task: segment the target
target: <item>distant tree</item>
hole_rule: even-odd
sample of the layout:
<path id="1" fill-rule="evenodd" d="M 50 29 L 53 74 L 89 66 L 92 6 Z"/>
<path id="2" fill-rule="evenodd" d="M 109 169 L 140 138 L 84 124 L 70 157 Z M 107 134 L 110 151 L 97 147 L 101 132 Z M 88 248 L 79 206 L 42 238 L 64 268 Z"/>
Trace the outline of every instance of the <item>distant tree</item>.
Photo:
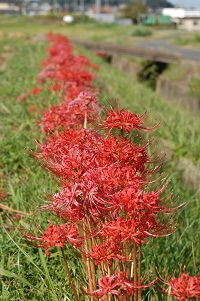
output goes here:
<path id="1" fill-rule="evenodd" d="M 147 13 L 147 7 L 138 0 L 135 0 L 128 4 L 127 4 L 125 8 L 121 11 L 123 16 L 127 18 L 131 18 L 133 23 L 136 24 L 137 24 L 137 19 L 139 15 L 143 13 Z"/>

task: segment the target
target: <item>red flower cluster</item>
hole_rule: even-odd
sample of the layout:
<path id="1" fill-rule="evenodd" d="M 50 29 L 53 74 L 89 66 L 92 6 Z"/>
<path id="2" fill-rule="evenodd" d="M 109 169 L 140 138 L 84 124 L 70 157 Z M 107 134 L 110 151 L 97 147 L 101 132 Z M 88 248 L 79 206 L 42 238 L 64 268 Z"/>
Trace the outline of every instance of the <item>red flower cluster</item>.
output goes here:
<path id="1" fill-rule="evenodd" d="M 119 271 L 116 271 L 111 277 L 105 276 L 99 279 L 98 283 L 100 288 L 89 293 L 89 295 L 93 296 L 97 296 L 99 299 L 99 301 L 104 301 L 103 297 L 106 295 L 111 296 L 115 295 L 116 296 L 121 296 L 120 301 L 126 300 L 126 295 L 127 293 L 129 297 L 133 295 L 134 290 L 134 286 L 133 285 L 128 279 L 125 273 L 123 273 Z"/>
<path id="2" fill-rule="evenodd" d="M 156 126 L 150 127 L 144 126 L 143 122 L 144 122 L 148 115 L 145 112 L 143 115 L 139 116 L 124 109 L 119 109 L 115 110 L 112 108 L 109 110 L 107 110 L 107 114 L 106 118 L 104 122 L 101 126 L 104 130 L 105 129 L 109 130 L 109 134 L 110 133 L 112 129 L 117 129 L 121 131 L 125 131 L 126 134 L 128 134 L 134 129 L 144 131 L 151 131 L 155 129 L 160 125 L 158 123 Z"/>
<path id="3" fill-rule="evenodd" d="M 48 34 L 51 45 L 48 50 L 49 54 L 47 60 L 42 63 L 43 69 L 39 76 L 39 81 L 41 84 L 48 80 L 52 83 L 50 89 L 55 92 L 59 92 L 62 96 L 62 104 L 57 106 L 52 107 L 48 112 L 44 111 L 42 123 L 44 131 L 48 133 L 60 128 L 65 129 L 71 127 L 78 127 L 83 126 L 83 123 L 86 118 L 89 123 L 99 116 L 99 108 L 96 97 L 97 90 L 92 87 L 94 76 L 94 74 L 89 71 L 98 67 L 90 63 L 90 62 L 85 56 L 81 55 L 75 56 L 72 51 L 72 48 L 67 38 L 61 35 Z"/>
<path id="4" fill-rule="evenodd" d="M 136 246 L 147 243 L 150 237 L 166 236 L 172 233 L 175 229 L 173 216 L 179 208 L 173 208 L 169 196 L 161 197 L 166 185 L 164 181 L 153 188 L 150 183 L 155 183 L 155 174 L 160 166 L 155 166 L 155 157 L 150 154 L 149 147 L 150 143 L 138 138 L 138 132 L 154 130 L 157 126 L 145 126 L 147 114 L 139 116 L 126 110 L 112 107 L 106 111 L 106 117 L 98 124 L 101 110 L 97 100 L 97 93 L 92 86 L 94 76 L 91 72 L 95 67 L 83 56 L 74 57 L 70 44 L 64 36 L 49 34 L 51 46 L 48 50 L 49 56 L 43 64 L 43 69 L 39 77 L 40 84 L 46 82 L 51 84 L 51 91 L 62 93 L 61 105 L 51 107 L 49 111 L 43 112 L 42 125 L 44 132 L 50 134 L 44 143 L 38 144 L 38 150 L 35 155 L 43 162 L 45 167 L 56 177 L 62 189 L 50 198 L 46 209 L 58 217 L 59 221 L 64 221 L 64 225 L 50 225 L 41 237 L 26 235 L 28 240 L 37 242 L 37 247 L 46 249 L 46 255 L 53 246 L 64 248 L 65 243 L 69 243 L 84 256 L 88 266 L 94 263 L 99 270 L 100 278 L 99 283 L 100 289 L 96 289 L 95 282 L 91 283 L 89 278 L 89 294 L 95 296 L 102 300 L 104 295 L 113 295 L 118 296 L 120 300 L 127 300 L 126 296 L 132 296 L 139 280 L 135 278 L 133 282 L 125 274 L 123 269 L 125 261 L 127 266 L 136 265 Z M 40 91 L 35 88 L 32 92 L 36 93 Z M 116 271 L 120 266 L 120 272 Z"/>
<path id="5" fill-rule="evenodd" d="M 32 89 L 30 93 L 33 95 L 37 95 L 38 94 L 42 91 L 40 87 L 36 86 L 36 87 Z"/>
<path id="6" fill-rule="evenodd" d="M 44 132 L 49 133 L 53 132 L 57 129 L 62 129 L 64 130 L 70 128 L 82 128 L 85 124 L 93 122 L 99 118 L 100 110 L 97 100 L 96 95 L 88 91 L 86 92 L 82 92 L 73 100 L 69 101 L 65 101 L 60 105 L 51 107 L 49 111 L 44 113 L 42 123 Z"/>
<path id="7" fill-rule="evenodd" d="M 199 300 L 200 300 L 200 276 L 190 276 L 186 273 L 182 273 L 177 279 L 176 277 L 172 277 L 168 284 L 170 288 L 169 292 L 170 292 L 171 295 L 176 297 L 179 301 L 188 300 L 192 300 L 195 298 Z"/>
<path id="8" fill-rule="evenodd" d="M 67 38 L 61 35 L 57 35 L 49 34 L 49 40 L 52 46 L 48 48 L 49 55 L 47 60 L 42 63 L 43 69 L 39 76 L 39 81 L 41 84 L 50 79 L 52 84 L 50 89 L 55 92 L 59 92 L 62 96 L 62 101 L 61 105 L 51 107 L 49 111 L 43 112 L 42 126 L 45 133 L 52 133 L 54 130 L 61 129 L 63 130 L 71 127 L 78 128 L 83 127 L 84 121 L 90 122 L 96 120 L 99 116 L 100 111 L 96 96 L 98 91 L 92 87 L 94 76 L 95 75 L 89 71 L 98 67 L 92 64 L 84 55 L 73 56 L 72 48 Z"/>
<path id="9" fill-rule="evenodd" d="M 39 238 L 35 236 L 26 234 L 25 236 L 27 240 L 31 241 L 35 241 L 39 243 L 39 244 L 34 245 L 37 247 L 46 249 L 45 254 L 50 257 L 49 250 L 55 246 L 59 247 L 64 248 L 66 242 L 68 242 L 73 246 L 81 246 L 82 242 L 78 234 L 78 230 L 77 227 L 71 224 L 70 225 L 64 224 L 59 226 L 57 225 L 50 225 L 44 233 L 42 237 Z"/>
<path id="10" fill-rule="evenodd" d="M 21 102 L 26 99 L 29 94 L 35 96 L 47 88 L 54 93 L 59 93 L 62 102 L 61 105 L 51 107 L 48 111 L 44 111 L 43 113 L 42 126 L 45 133 L 50 133 L 59 128 L 64 129 L 72 126 L 76 127 L 82 126 L 85 118 L 88 123 L 98 118 L 100 112 L 96 97 L 98 92 L 99 91 L 92 86 L 95 75 L 92 71 L 97 69 L 98 67 L 90 62 L 85 56 L 81 55 L 76 56 L 73 54 L 72 47 L 66 37 L 59 34 L 48 33 L 48 38 L 51 45 L 48 49 L 48 57 L 42 64 L 43 68 L 39 75 L 38 84 L 39 85 L 26 93 L 21 94 L 18 98 L 18 102 Z M 45 87 L 40 87 L 45 84 Z"/>
<path id="11" fill-rule="evenodd" d="M 100 51 L 96 51 L 95 54 L 100 57 L 106 61 L 109 61 L 111 59 L 111 55 L 110 55 L 105 52 Z"/>
<path id="12" fill-rule="evenodd" d="M 18 102 L 20 103 L 25 100 L 26 100 L 27 96 L 27 94 L 25 93 L 23 93 L 19 95 L 17 99 Z"/>
<path id="13" fill-rule="evenodd" d="M 63 188 L 62 191 L 53 196 L 47 208 L 63 219 L 78 224 L 87 222 L 92 225 L 87 231 L 88 236 L 97 240 L 96 244 L 87 255 L 94 259 L 97 265 L 104 259 L 107 253 L 106 263 L 111 264 L 111 259 L 116 258 L 120 259 L 125 258 L 125 249 L 128 241 L 130 249 L 134 243 L 139 244 L 147 242 L 149 237 L 156 237 L 171 234 L 174 230 L 174 224 L 170 217 L 175 210 L 166 204 L 167 198 L 160 197 L 165 187 L 151 191 L 148 185 L 151 176 L 154 172 L 151 167 L 151 158 L 147 154 L 147 144 L 138 146 L 132 143 L 129 139 L 118 134 L 116 138 L 110 133 L 108 136 L 90 129 L 70 129 L 59 134 L 54 134 L 43 144 L 39 146 L 37 156 L 43 160 L 47 169 L 57 176 Z"/>

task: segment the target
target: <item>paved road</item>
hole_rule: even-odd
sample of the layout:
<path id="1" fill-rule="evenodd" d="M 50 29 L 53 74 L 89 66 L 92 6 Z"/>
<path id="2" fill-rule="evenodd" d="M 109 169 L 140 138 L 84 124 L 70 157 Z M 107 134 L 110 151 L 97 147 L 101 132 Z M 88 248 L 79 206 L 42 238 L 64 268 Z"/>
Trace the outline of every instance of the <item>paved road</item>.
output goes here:
<path id="1" fill-rule="evenodd" d="M 180 55 L 183 59 L 185 59 L 195 61 L 200 61 L 200 48 L 199 50 L 195 50 L 181 47 L 172 45 L 169 44 L 172 39 L 170 38 L 166 39 L 152 40 L 141 42 L 138 45 L 145 48 L 148 48 L 167 51 L 167 52 Z"/>
<path id="2" fill-rule="evenodd" d="M 139 57 L 144 59 L 154 61 L 167 63 L 171 63 L 176 61 L 180 59 L 180 55 L 175 55 L 172 53 L 168 51 L 160 51 L 157 49 L 150 49 L 148 46 L 147 48 L 143 47 L 138 47 L 125 45 L 121 45 L 109 43 L 80 40 L 70 38 L 70 41 L 72 44 L 79 45 L 87 49 L 94 50 L 92 51 L 105 52 L 111 54 L 126 55 L 135 57 Z"/>

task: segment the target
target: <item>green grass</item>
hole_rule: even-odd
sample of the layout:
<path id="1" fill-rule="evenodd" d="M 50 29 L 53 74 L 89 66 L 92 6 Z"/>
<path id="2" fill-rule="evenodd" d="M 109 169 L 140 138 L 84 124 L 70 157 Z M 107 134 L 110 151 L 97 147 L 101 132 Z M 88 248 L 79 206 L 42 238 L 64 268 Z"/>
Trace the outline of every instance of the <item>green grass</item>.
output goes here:
<path id="1" fill-rule="evenodd" d="M 185 95 L 187 95 L 196 98 L 197 102 L 200 97 L 200 68 L 199 64 L 184 62 L 179 62 L 171 64 L 167 69 L 166 69 L 162 75 L 163 76 L 167 79 L 175 83 L 175 82 L 185 88 Z"/>
<path id="2" fill-rule="evenodd" d="M 96 21 L 89 19 L 80 22 L 79 18 L 75 17 L 75 22 L 71 24 L 64 24 L 62 21 L 63 15 L 58 14 L 53 16 L 52 15 L 44 17 L 45 16 L 33 16 L 35 17 L 27 16 L 2 16 L 0 20 L 0 30 L 7 34 L 14 33 L 24 33 L 27 35 L 35 35 L 48 32 L 50 31 L 59 32 L 66 35 L 70 38 L 84 39 L 96 41 L 102 41 L 112 43 L 128 45 L 136 45 L 138 41 L 140 41 L 146 37 L 145 34 L 150 30 L 146 29 L 143 29 L 144 36 L 141 32 L 141 26 L 132 25 L 122 26 L 115 24 L 101 23 L 97 23 Z M 154 39 L 155 38 L 166 36 L 165 32 L 154 30 L 150 36 L 151 37 L 147 36 L 148 40 L 150 38 Z M 140 32 L 139 36 L 132 35 L 133 32 Z"/>
<path id="3" fill-rule="evenodd" d="M 200 34 L 198 33 L 186 33 L 182 34 L 180 33 L 173 39 L 172 43 L 181 46 L 183 46 L 195 48 L 200 48 Z"/>
<path id="4" fill-rule="evenodd" d="M 190 95 L 199 99 L 200 97 L 200 76 L 197 76 L 193 78 L 192 79 L 189 86 L 189 93 Z"/>
<path id="5" fill-rule="evenodd" d="M 184 66 L 181 66 L 180 62 L 177 62 L 172 64 L 164 71 L 164 75 L 170 80 L 174 82 L 178 82 L 182 80 L 186 77 L 190 67 L 185 64 Z"/>
<path id="6" fill-rule="evenodd" d="M 0 41 L 0 57 L 5 51 L 5 46 L 10 47 L 10 55 L 5 62 L 5 67 L 0 72 L 0 92 L 1 98 L 0 109 L 1 167 L 0 165 L 1 187 L 8 194 L 2 202 L 12 208 L 26 212 L 35 212 L 34 216 L 23 218 L 19 221 L 13 222 L 12 217 L 13 213 L 9 211 L 0 211 L 1 227 L 0 242 L 0 286 L 1 294 L 0 301 L 32 301 L 73 300 L 68 281 L 63 265 L 61 255 L 57 249 L 51 257 L 47 259 L 42 252 L 27 244 L 15 226 L 21 226 L 28 229 L 31 223 L 31 230 L 47 225 L 50 216 L 40 215 L 37 205 L 42 203 L 46 198 L 46 192 L 53 193 L 60 190 L 48 173 L 44 171 L 28 152 L 29 149 L 35 150 L 35 140 L 41 140 L 42 136 L 36 124 L 40 118 L 42 108 L 46 108 L 57 101 L 54 95 L 44 92 L 35 97 L 31 96 L 21 104 L 16 101 L 18 95 L 34 87 L 37 83 L 37 76 L 40 70 L 40 63 L 46 56 L 45 49 L 47 45 L 42 41 L 34 42 L 29 34 L 35 31 L 35 24 L 23 28 L 25 35 L 21 37 L 9 37 L 9 31 L 18 32 L 14 22 L 10 27 L 2 26 L 6 33 Z M 162 275 L 165 266 L 168 273 L 172 274 L 173 269 L 177 275 L 181 263 L 186 265 L 190 274 L 199 274 L 200 243 L 199 226 L 199 203 L 197 192 L 187 189 L 181 181 L 181 173 L 176 167 L 177 162 L 182 156 L 186 157 L 196 165 L 200 166 L 199 156 L 200 150 L 200 137 L 199 132 L 200 122 L 197 117 L 173 104 L 168 103 L 160 96 L 141 84 L 130 78 L 89 52 L 80 50 L 93 61 L 101 65 L 96 83 L 100 90 L 100 100 L 102 104 L 109 100 L 118 99 L 121 106 L 137 113 L 150 112 L 158 122 L 162 119 L 162 125 L 155 133 L 155 140 L 159 143 L 159 139 L 164 139 L 173 145 L 173 157 L 163 168 L 170 180 L 168 191 L 173 190 L 174 197 L 178 199 L 178 203 L 186 202 L 186 206 L 181 212 L 178 231 L 167 238 L 152 240 L 143 250 L 143 259 L 142 263 L 144 273 L 156 265 Z M 79 286 L 79 279 L 85 276 L 81 274 L 81 264 L 76 254 L 69 247 L 66 251 L 71 271 Z M 156 296 L 156 300 L 164 300 L 152 290 L 146 290 L 144 300 L 151 300 L 151 296 Z M 29 107 L 35 103 L 37 107 L 36 112 L 30 114 Z M 88 35 L 95 35 L 94 27 Z M 38 25 L 37 29 L 42 28 L 42 25 Z M 57 31 L 63 26 L 56 27 Z M 46 26 L 43 31 L 48 31 Z M 84 300 L 80 295 L 80 301 Z"/>
<path id="7" fill-rule="evenodd" d="M 152 35 L 152 31 L 148 28 L 146 28 L 142 26 L 138 26 L 138 27 L 132 30 L 131 35 L 134 36 L 139 36 L 141 37 L 150 36 Z"/>

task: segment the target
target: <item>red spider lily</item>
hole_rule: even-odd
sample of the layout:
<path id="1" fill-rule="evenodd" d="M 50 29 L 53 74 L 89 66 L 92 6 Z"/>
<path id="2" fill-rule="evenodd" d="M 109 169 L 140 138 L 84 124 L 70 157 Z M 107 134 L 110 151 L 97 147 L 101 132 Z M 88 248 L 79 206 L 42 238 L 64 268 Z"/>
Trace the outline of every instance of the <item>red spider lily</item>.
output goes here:
<path id="1" fill-rule="evenodd" d="M 130 180 L 130 184 L 126 183 L 127 185 L 122 189 L 115 193 L 115 206 L 122 209 L 123 211 L 128 213 L 133 216 L 135 215 L 138 210 L 139 213 L 146 212 L 156 214 L 160 212 L 165 213 L 170 213 L 177 212 L 183 205 L 170 208 L 170 201 L 168 205 L 167 198 L 162 198 L 160 197 L 163 191 L 166 186 L 164 184 L 163 188 L 157 191 L 151 191 L 146 193 L 143 189 L 139 189 L 143 183 L 139 177 L 133 178 L 136 182 L 136 184 L 138 179 L 138 185 L 134 185 Z"/>
<path id="2" fill-rule="evenodd" d="M 37 87 L 33 88 L 30 92 L 30 94 L 35 95 L 39 94 L 42 90 L 40 87 Z"/>
<path id="3" fill-rule="evenodd" d="M 174 277 L 172 277 L 168 284 L 170 288 L 169 291 L 170 295 L 175 296 L 179 301 L 188 300 L 192 300 L 196 297 L 199 301 L 200 299 L 200 276 L 191 276 L 185 273 L 182 273 L 178 278 Z"/>
<path id="4" fill-rule="evenodd" d="M 92 63 L 91 62 L 87 57 L 81 54 L 79 54 L 76 58 L 78 63 L 80 63 L 82 65 L 87 66 L 94 69 L 99 69 L 99 66 Z"/>
<path id="5" fill-rule="evenodd" d="M 96 55 L 101 57 L 105 59 L 107 59 L 108 55 L 106 52 L 104 52 L 96 51 L 95 53 Z"/>
<path id="6" fill-rule="evenodd" d="M 98 92 L 92 86 L 94 75 L 92 71 L 96 67 L 83 56 L 75 56 L 66 37 L 59 35 L 50 34 L 48 36 L 51 44 L 48 50 L 48 58 L 42 63 L 43 69 L 39 76 L 39 83 L 43 84 L 56 94 L 57 92 L 62 101 L 60 105 L 53 106 L 47 111 L 43 113 L 41 124 L 44 132 L 49 135 L 45 142 L 38 144 L 38 152 L 34 155 L 41 160 L 45 168 L 51 172 L 61 186 L 61 191 L 50 197 L 45 208 L 55 215 L 59 220 L 63 220 L 65 224 L 61 225 L 50 225 L 41 237 L 24 235 L 30 241 L 35 241 L 36 247 L 46 249 L 46 255 L 49 256 L 49 250 L 55 246 L 62 248 L 68 243 L 78 250 L 83 257 L 87 267 L 88 275 L 89 295 L 98 297 L 102 301 L 107 297 L 123 301 L 131 299 L 134 293 L 134 301 L 139 301 L 139 290 L 147 286 L 141 285 L 140 272 L 141 249 L 140 245 L 148 242 L 150 238 L 170 235 L 175 229 L 175 222 L 173 216 L 179 209 L 172 206 L 168 196 L 161 197 L 167 185 L 164 180 L 154 190 L 151 185 L 161 180 L 161 176 L 155 179 L 155 175 L 159 168 L 155 155 L 149 152 L 150 141 L 146 142 L 138 137 L 133 143 L 132 130 L 141 131 L 147 131 L 154 130 L 158 125 L 152 127 L 144 124 L 149 114 L 138 115 L 120 108 L 107 110 L 105 120 L 98 124 L 101 110 L 97 100 Z M 90 275 L 96 271 L 101 275 L 109 275 L 118 269 L 122 269 L 109 276 L 102 276 L 99 281 L 99 290 L 95 286 L 96 275 L 90 279 Z M 123 271 L 124 267 L 128 270 L 134 262 L 133 270 L 129 270 L 128 277 Z M 138 272 L 138 276 L 134 275 Z"/>
<path id="7" fill-rule="evenodd" d="M 123 167 L 119 162 L 115 162 L 107 166 L 101 167 L 96 167 L 95 165 L 97 163 L 102 163 L 100 159 L 99 161 L 96 160 L 95 164 L 88 166 L 88 170 L 82 175 L 82 179 L 83 183 L 91 182 L 94 186 L 98 187 L 97 191 L 99 191 L 102 196 L 106 194 L 109 198 L 111 200 L 115 198 L 112 202 L 110 201 L 113 205 L 117 205 L 116 202 L 116 196 L 119 191 L 123 191 L 125 188 L 130 186 L 132 187 L 138 188 L 142 181 L 142 176 L 140 176 L 136 173 L 136 169 L 131 165 Z"/>
<path id="8" fill-rule="evenodd" d="M 93 296 L 97 296 L 98 297 L 100 301 L 103 301 L 102 297 L 105 295 L 115 295 L 119 296 L 120 294 L 119 290 L 118 292 L 118 286 L 119 288 L 120 284 L 118 277 L 115 274 L 110 277 L 110 278 L 107 276 L 105 276 L 99 279 L 99 283 L 100 289 L 96 290 L 92 291 L 94 292 L 89 292 L 89 294 Z"/>
<path id="9" fill-rule="evenodd" d="M 17 213 L 12 216 L 11 217 L 12 220 L 19 220 L 23 217 L 18 213 Z"/>
<path id="10" fill-rule="evenodd" d="M 53 84 L 53 86 L 51 88 L 52 91 L 56 91 L 56 92 L 61 90 L 62 89 L 62 85 L 60 84 L 55 84 L 57 83 Z"/>
<path id="11" fill-rule="evenodd" d="M 86 70 L 88 68 L 92 69 L 96 69 L 96 65 L 91 64 L 87 58 L 82 55 L 74 56 L 72 52 L 72 48 L 67 38 L 63 36 L 59 35 L 48 35 L 52 45 L 48 48 L 49 56 L 46 61 L 42 63 L 44 67 L 42 71 L 39 76 L 39 81 L 42 82 L 46 79 L 49 78 L 57 82 L 57 84 L 61 84 L 62 87 L 64 83 L 76 83 L 77 89 L 81 86 L 81 91 L 79 88 L 79 92 L 85 90 L 87 86 L 91 87 L 91 84 L 94 77 L 91 73 Z M 53 85 L 53 89 L 55 89 L 55 85 Z M 67 92 L 63 90 L 64 94 Z"/>
<path id="12" fill-rule="evenodd" d="M 1 202 L 5 195 L 6 194 L 0 191 L 0 202 Z"/>
<path id="13" fill-rule="evenodd" d="M 66 242 L 69 242 L 72 246 L 79 247 L 82 243 L 79 236 L 77 227 L 73 225 L 64 224 L 59 226 L 55 225 L 50 225 L 44 233 L 43 236 L 39 238 L 35 236 L 27 235 L 29 234 L 24 234 L 24 237 L 29 241 L 35 241 L 40 244 L 34 245 L 38 248 L 42 248 L 46 249 L 45 254 L 50 257 L 49 250 L 52 248 L 56 246 L 62 248 L 64 248 Z"/>
<path id="14" fill-rule="evenodd" d="M 27 94 L 23 93 L 19 95 L 17 99 L 18 102 L 20 103 L 25 100 L 27 99 Z"/>
<path id="15" fill-rule="evenodd" d="M 101 143 L 101 136 L 96 133 L 92 130 L 87 130 L 83 129 L 76 131 L 74 129 L 70 129 L 66 131 L 59 135 L 53 135 L 47 140 L 45 144 L 40 145 L 40 149 L 36 157 L 43 158 L 46 163 L 46 167 L 59 177 L 67 182 L 71 183 L 80 178 L 83 173 L 88 169 L 88 167 L 93 165 L 95 168 L 95 160 L 93 159 L 98 151 L 98 144 Z"/>
<path id="16" fill-rule="evenodd" d="M 49 33 L 47 36 L 48 36 L 49 41 L 51 44 L 47 51 L 49 52 L 49 58 L 46 60 L 51 62 L 55 60 L 58 61 L 58 57 L 61 65 L 63 62 L 65 65 L 66 61 L 66 60 L 61 58 L 64 56 L 64 58 L 67 58 L 67 62 L 69 59 L 70 61 L 73 56 L 73 50 L 71 45 L 69 42 L 68 38 L 62 35 L 58 34 Z M 94 68 L 98 68 L 99 67 L 95 65 L 90 62 L 88 58 L 87 58 L 83 55 L 78 55 L 77 58 L 78 63 L 81 65 L 82 65 Z M 44 61 L 43 64 L 44 66 Z"/>
<path id="17" fill-rule="evenodd" d="M 52 135 L 46 143 L 40 146 L 39 152 L 37 156 L 44 159 L 47 163 L 47 167 L 57 175 L 63 178 L 71 177 L 71 179 L 79 177 L 86 171 L 91 174 L 94 169 L 99 178 L 103 180 L 102 185 L 106 186 L 106 181 L 112 185 L 124 186 L 126 184 L 137 186 L 138 181 L 143 182 L 146 176 L 145 173 L 147 171 L 148 157 L 146 151 L 146 147 L 138 147 L 134 145 L 122 138 L 119 140 L 115 137 L 104 137 L 91 130 L 86 130 L 82 129 L 77 131 L 71 129 L 59 135 Z M 97 178 L 97 182 L 100 180 L 94 174 L 93 179 Z"/>
<path id="18" fill-rule="evenodd" d="M 48 133 L 60 128 L 64 129 L 71 128 L 82 128 L 87 115 L 87 122 L 89 123 L 93 122 L 98 119 L 100 113 L 100 109 L 97 103 L 97 100 L 95 95 L 91 93 L 87 92 L 81 92 L 75 100 L 69 101 L 64 102 L 59 106 L 52 107 L 49 111 L 44 114 L 42 122 L 43 127 L 44 131 Z"/>
<path id="19" fill-rule="evenodd" d="M 112 259 L 117 258 L 115 259 L 121 260 L 125 260 L 126 258 L 123 254 L 122 244 L 119 243 L 114 241 L 114 239 L 109 240 L 109 242 L 107 239 L 103 240 L 102 239 L 102 244 L 92 246 L 92 250 L 90 253 L 86 254 L 86 256 L 93 259 L 96 265 L 98 265 L 103 262 L 108 265 L 110 266 L 112 263 Z"/>
<path id="20" fill-rule="evenodd" d="M 147 186 L 146 173 L 150 173 L 148 169 L 148 159 L 146 147 L 138 147 L 130 143 L 126 138 L 120 137 L 120 139 L 111 136 L 107 138 L 92 131 L 83 129 L 78 131 L 73 130 L 63 132 L 61 135 L 53 135 L 45 144 L 41 146 L 41 152 L 37 155 L 45 160 L 47 168 L 57 175 L 58 177 L 63 179 L 61 182 L 64 187 L 62 191 L 54 196 L 48 208 L 59 216 L 71 220 L 82 219 L 90 215 L 97 217 L 103 222 L 108 218 L 116 217 L 114 221 L 107 224 L 109 230 L 107 236 L 110 242 L 112 234 L 111 228 L 113 228 L 116 235 L 113 236 L 116 246 L 119 240 L 123 242 L 129 241 L 140 244 L 150 237 L 166 236 L 172 233 L 175 229 L 174 225 L 170 218 L 165 218 L 161 219 L 158 215 L 167 213 L 169 217 L 176 210 L 161 203 L 160 196 L 164 188 L 158 191 L 151 191 L 145 194 L 144 187 L 144 182 Z M 126 214 L 126 219 L 122 218 Z"/>
<path id="21" fill-rule="evenodd" d="M 88 182 L 84 182 L 80 184 L 77 183 L 68 187 L 64 187 L 62 191 L 53 196 L 52 201 L 47 208 L 55 212 L 59 216 L 63 218 L 67 218 L 70 220 L 77 221 L 77 219 L 81 220 L 91 214 L 95 216 L 101 216 L 103 213 L 105 219 L 106 213 L 109 214 L 111 203 L 108 197 L 102 197 L 98 190 L 98 187 L 91 182 L 87 183 Z"/>
<path id="22" fill-rule="evenodd" d="M 67 64 L 60 66 L 56 64 L 50 63 L 43 68 L 39 75 L 39 82 L 42 83 L 47 79 L 51 79 L 53 81 L 60 82 L 62 85 L 68 82 L 71 83 L 76 83 L 77 86 L 81 85 L 83 88 L 90 87 L 94 78 L 94 74 L 89 73 L 88 71 L 84 70 L 84 66 L 80 66 L 77 62 L 75 58 L 70 62 L 70 66 L 68 60 L 68 67 Z"/>
<path id="23" fill-rule="evenodd" d="M 81 221 L 84 217 L 83 204 L 82 200 L 79 200 L 78 197 L 80 193 L 78 189 L 76 191 L 76 185 L 70 189 L 66 187 L 59 193 L 55 194 L 53 197 L 52 202 L 47 208 L 57 214 L 61 218 L 69 220 L 73 222 Z"/>
<path id="24" fill-rule="evenodd" d="M 101 128 L 109 130 L 109 134 L 114 128 L 121 131 L 125 131 L 127 135 L 128 134 L 133 130 L 151 131 L 155 129 L 160 125 L 158 124 L 152 127 L 148 127 L 143 125 L 144 120 L 149 116 L 145 112 L 143 115 L 139 116 L 124 109 L 119 110 L 121 109 L 114 110 L 111 106 L 111 109 L 106 111 L 106 118 L 104 122 L 101 124 Z"/>
<path id="25" fill-rule="evenodd" d="M 128 278 L 125 272 L 117 271 L 114 274 L 109 277 L 107 276 L 103 276 L 103 277 L 99 279 L 98 283 L 100 288 L 91 292 L 87 293 L 88 294 L 92 296 L 97 296 L 99 299 L 99 301 L 104 301 L 103 297 L 106 296 L 118 296 L 117 300 L 123 301 L 127 300 L 131 300 L 135 290 L 139 289 L 143 289 L 148 287 L 154 284 L 156 280 L 156 279 L 147 284 L 136 285 L 131 281 Z"/>
<path id="26" fill-rule="evenodd" d="M 27 110 L 32 113 L 34 113 L 36 111 L 37 107 L 34 105 L 33 105 L 29 106 L 29 108 Z"/>
<path id="27" fill-rule="evenodd" d="M 95 52 L 96 55 L 100 57 L 106 61 L 110 61 L 111 57 L 112 56 L 104 52 L 96 51 L 98 52 Z"/>
<path id="28" fill-rule="evenodd" d="M 106 137 L 101 145 L 100 149 L 99 150 L 101 154 L 102 158 L 102 161 L 107 162 L 113 163 L 118 162 L 123 166 L 133 165 L 133 166 L 138 172 L 143 173 L 145 169 L 145 164 L 148 164 L 147 149 L 145 146 L 141 147 L 135 145 L 125 138 L 119 135 L 118 138 L 111 135 L 107 137 Z"/>
<path id="29" fill-rule="evenodd" d="M 130 241 L 136 242 L 137 244 L 141 244 L 146 236 L 140 228 L 140 224 L 138 220 L 136 221 L 135 221 L 130 218 L 126 219 L 127 218 L 117 218 L 117 220 L 115 221 L 108 222 L 108 223 L 104 225 L 102 232 L 102 236 L 106 236 L 108 239 L 112 241 L 117 240 L 122 246 L 122 243 L 129 240 Z"/>
<path id="30" fill-rule="evenodd" d="M 133 294 L 134 290 L 134 285 L 128 280 L 127 276 L 124 272 L 116 271 L 111 277 L 105 276 L 101 277 L 98 282 L 100 288 L 91 292 L 87 293 L 92 296 L 97 296 L 99 299 L 99 301 L 104 301 L 103 297 L 107 295 L 108 296 L 119 296 L 120 300 L 126 300 L 126 292 L 130 298 Z"/>
<path id="31" fill-rule="evenodd" d="M 63 88 L 62 89 L 63 97 L 63 101 L 68 101 L 73 100 L 78 97 L 79 94 L 84 91 L 87 92 L 89 92 L 97 95 L 98 91 L 99 90 L 90 86 L 92 85 L 88 84 L 88 85 L 79 84 L 75 81 L 73 82 L 64 82 Z"/>
<path id="32" fill-rule="evenodd" d="M 153 237 L 166 236 L 170 234 L 174 231 L 174 226 L 169 223 L 165 222 L 158 222 L 156 219 L 156 215 L 152 213 L 144 212 L 143 213 L 135 212 L 135 216 L 131 216 L 131 213 L 127 218 L 117 217 L 115 220 L 105 223 L 102 229 L 98 235 L 103 238 L 106 238 L 108 245 L 112 245 L 114 243 L 115 247 L 121 245 L 121 250 L 127 241 L 132 245 L 134 243 L 139 244 L 148 242 L 148 238 L 151 236 Z M 121 255 L 121 252 L 118 254 Z M 116 251 L 115 252 L 116 255 Z"/>

